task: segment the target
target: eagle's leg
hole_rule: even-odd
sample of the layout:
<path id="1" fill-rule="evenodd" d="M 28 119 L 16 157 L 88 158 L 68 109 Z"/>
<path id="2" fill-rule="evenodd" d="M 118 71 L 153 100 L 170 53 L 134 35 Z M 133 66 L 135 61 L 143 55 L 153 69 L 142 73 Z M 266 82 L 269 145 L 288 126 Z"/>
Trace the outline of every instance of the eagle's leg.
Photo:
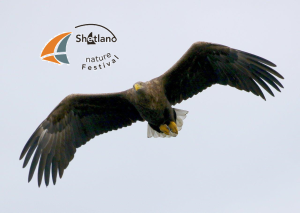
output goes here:
<path id="1" fill-rule="evenodd" d="M 171 121 L 169 125 L 169 127 L 172 132 L 176 134 L 178 134 L 178 129 L 176 123 L 173 121 Z"/>
<path id="2" fill-rule="evenodd" d="M 170 133 L 170 131 L 167 125 L 165 124 L 161 125 L 160 124 L 159 130 L 160 128 L 160 131 L 167 135 L 171 134 Z"/>

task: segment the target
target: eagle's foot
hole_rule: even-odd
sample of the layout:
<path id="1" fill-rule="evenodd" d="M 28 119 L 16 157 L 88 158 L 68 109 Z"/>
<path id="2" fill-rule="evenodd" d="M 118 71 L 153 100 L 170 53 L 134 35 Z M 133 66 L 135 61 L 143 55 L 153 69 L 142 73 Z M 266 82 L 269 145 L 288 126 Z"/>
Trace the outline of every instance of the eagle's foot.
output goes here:
<path id="1" fill-rule="evenodd" d="M 173 121 L 171 121 L 169 125 L 169 127 L 172 132 L 176 134 L 178 134 L 178 129 L 176 123 Z"/>
<path id="2" fill-rule="evenodd" d="M 160 128 L 160 131 L 167 135 L 170 135 L 170 131 L 167 125 L 165 124 L 161 125 L 160 124 L 159 130 Z"/>

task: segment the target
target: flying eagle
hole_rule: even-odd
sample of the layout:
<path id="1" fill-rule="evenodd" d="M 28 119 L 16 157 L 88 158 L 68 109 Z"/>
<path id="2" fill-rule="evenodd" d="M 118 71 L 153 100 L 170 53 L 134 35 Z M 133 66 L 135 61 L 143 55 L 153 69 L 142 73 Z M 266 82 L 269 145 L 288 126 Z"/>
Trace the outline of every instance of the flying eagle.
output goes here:
<path id="1" fill-rule="evenodd" d="M 195 42 L 187 51 L 170 69 L 160 76 L 147 82 L 136 82 L 132 88 L 122 92 L 106 94 L 73 94 L 68 96 L 61 101 L 43 122 L 39 125 L 26 144 L 21 154 L 20 159 L 26 155 L 23 166 L 25 168 L 34 152 L 34 154 L 29 173 L 28 182 L 32 179 L 35 170 L 38 163 L 38 185 L 40 186 L 44 173 L 45 185 L 49 184 L 51 166 L 53 182 L 55 185 L 58 171 L 61 178 L 70 161 L 74 158 L 75 150 L 97 135 L 128 126 L 137 121 L 148 121 L 148 137 L 171 137 L 177 135 L 183 124 L 182 120 L 186 117 L 187 111 L 172 108 L 172 106 L 190 98 L 214 84 L 229 85 L 238 89 L 249 92 L 266 99 L 258 84 L 274 97 L 273 93 L 266 83 L 270 85 L 280 92 L 282 85 L 274 76 L 283 79 L 281 75 L 270 67 L 276 67 L 274 63 L 258 56 L 222 45 L 204 42 Z"/>

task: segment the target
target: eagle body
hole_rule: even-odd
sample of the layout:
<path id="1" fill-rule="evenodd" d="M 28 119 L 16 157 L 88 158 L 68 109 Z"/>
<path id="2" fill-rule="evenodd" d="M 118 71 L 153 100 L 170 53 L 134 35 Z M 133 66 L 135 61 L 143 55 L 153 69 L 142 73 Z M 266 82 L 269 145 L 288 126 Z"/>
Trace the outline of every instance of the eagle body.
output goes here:
<path id="1" fill-rule="evenodd" d="M 24 146 L 20 158 L 25 157 L 23 167 L 25 167 L 33 155 L 29 172 L 28 181 L 32 179 L 36 167 L 38 167 L 38 185 L 40 186 L 44 175 L 45 184 L 49 185 L 50 174 L 55 185 L 58 173 L 61 178 L 65 170 L 73 158 L 77 149 L 96 136 L 114 130 L 129 126 L 138 121 L 148 121 L 147 137 L 170 137 L 177 136 L 178 132 L 182 127 L 187 111 L 174 108 L 172 106 L 190 98 L 215 84 L 228 85 L 237 89 L 252 93 L 266 100 L 261 88 L 274 97 L 269 85 L 280 92 L 279 87 L 284 88 L 277 78 L 284 78 L 272 68 L 275 64 L 261 57 L 222 45 L 204 42 L 195 42 L 187 51 L 170 69 L 160 76 L 149 81 L 135 83 L 132 88 L 122 92 L 105 94 L 76 94 L 70 95 L 63 99 L 37 128 Z"/>
<path id="2" fill-rule="evenodd" d="M 142 118 L 148 122 L 150 126 L 160 132 L 159 127 L 161 125 L 166 124 L 168 125 L 171 121 L 175 122 L 175 118 L 174 111 L 165 95 L 163 88 L 160 81 L 155 80 L 152 82 L 144 82 L 146 83 L 140 82 L 135 84 L 139 84 L 142 88 L 136 91 L 134 90 L 135 95 L 134 105 L 138 110 Z"/>

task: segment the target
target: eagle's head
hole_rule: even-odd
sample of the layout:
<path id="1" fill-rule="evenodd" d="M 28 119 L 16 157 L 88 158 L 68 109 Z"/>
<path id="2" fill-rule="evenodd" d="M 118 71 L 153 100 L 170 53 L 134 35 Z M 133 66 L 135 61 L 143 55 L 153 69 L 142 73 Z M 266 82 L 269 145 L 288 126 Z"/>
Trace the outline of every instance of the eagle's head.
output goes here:
<path id="1" fill-rule="evenodd" d="M 143 82 L 138 82 L 133 85 L 133 89 L 134 89 L 136 93 L 141 93 L 145 92 L 146 88 L 146 84 Z"/>

